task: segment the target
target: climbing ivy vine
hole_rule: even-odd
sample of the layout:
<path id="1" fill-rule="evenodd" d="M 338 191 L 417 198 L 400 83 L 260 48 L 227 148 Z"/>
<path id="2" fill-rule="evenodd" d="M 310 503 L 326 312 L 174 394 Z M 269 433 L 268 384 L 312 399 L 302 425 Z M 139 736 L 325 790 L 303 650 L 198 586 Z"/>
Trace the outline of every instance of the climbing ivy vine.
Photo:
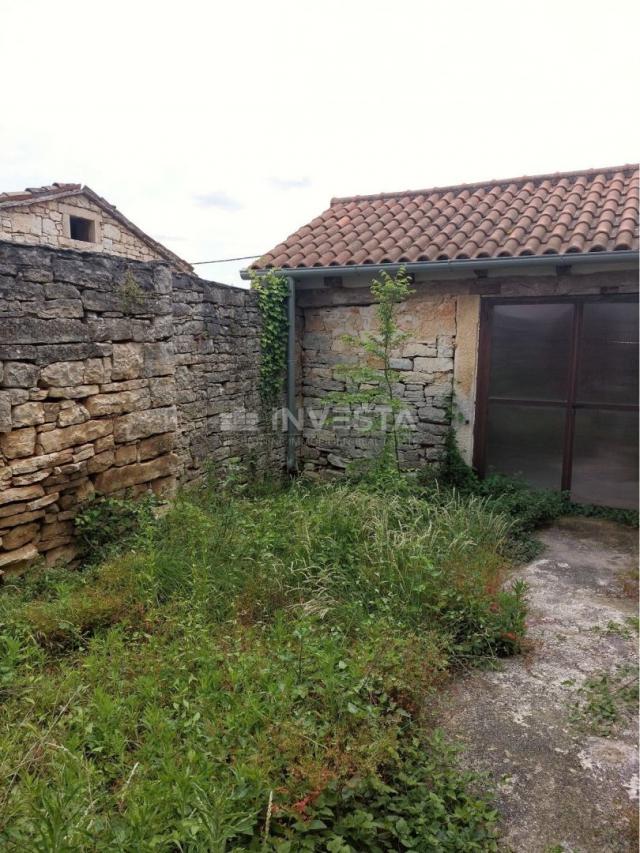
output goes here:
<path id="1" fill-rule="evenodd" d="M 279 404 L 286 369 L 288 324 L 287 309 L 288 283 L 284 277 L 274 272 L 269 272 L 263 276 L 252 275 L 252 289 L 257 293 L 258 305 L 262 320 L 260 343 L 261 354 L 260 373 L 260 397 L 264 410 L 268 412 Z"/>

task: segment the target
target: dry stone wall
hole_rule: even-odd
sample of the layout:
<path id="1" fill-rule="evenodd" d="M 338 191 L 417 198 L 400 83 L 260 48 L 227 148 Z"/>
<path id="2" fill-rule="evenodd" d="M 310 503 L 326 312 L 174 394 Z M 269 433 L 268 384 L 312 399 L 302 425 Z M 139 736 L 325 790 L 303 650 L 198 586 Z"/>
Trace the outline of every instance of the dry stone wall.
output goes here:
<path id="1" fill-rule="evenodd" d="M 254 294 L 246 289 L 212 285 L 193 276 L 173 274 L 173 332 L 176 396 L 178 419 L 176 449 L 181 461 L 181 477 L 185 482 L 199 477 L 207 466 L 241 462 L 253 468 L 280 467 L 284 464 L 284 435 L 262 427 L 258 420 L 260 410 L 258 377 L 260 358 L 260 319 Z"/>
<path id="2" fill-rule="evenodd" d="M 249 430 L 237 428 L 237 411 L 255 411 L 257 398 L 259 319 L 252 293 L 173 274 L 165 263 L 141 263 L 92 254 L 0 243 L 0 569 L 17 569 L 42 554 L 48 563 L 74 558 L 74 519 L 78 506 L 95 494 L 138 493 L 149 488 L 161 496 L 172 492 L 177 484 L 202 475 L 207 461 L 249 460 L 261 449 L 263 440 L 255 424 Z M 278 460 L 281 449 L 270 442 L 273 460 Z"/>

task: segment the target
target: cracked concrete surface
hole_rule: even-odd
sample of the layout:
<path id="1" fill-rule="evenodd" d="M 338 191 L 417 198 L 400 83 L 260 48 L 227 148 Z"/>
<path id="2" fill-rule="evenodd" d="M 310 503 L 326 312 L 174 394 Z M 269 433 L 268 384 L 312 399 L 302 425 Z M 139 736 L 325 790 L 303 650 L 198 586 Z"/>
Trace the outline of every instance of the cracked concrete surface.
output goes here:
<path id="1" fill-rule="evenodd" d="M 625 721 L 606 739 L 578 729 L 569 717 L 580 687 L 589 676 L 614 671 L 619 665 L 637 665 L 637 634 L 632 629 L 628 637 L 611 631 L 611 623 L 624 624 L 626 618 L 638 615 L 633 580 L 638 568 L 637 531 L 607 521 L 583 518 L 565 518 L 539 534 L 546 549 L 540 558 L 515 572 L 513 578 L 522 578 L 529 586 L 528 653 L 506 660 L 498 671 L 474 671 L 453 683 L 447 694 L 443 728 L 463 744 L 462 760 L 470 768 L 488 774 L 497 788 L 504 849 L 518 853 L 545 853 L 554 849 L 582 853 L 625 853 L 638 850 L 637 823 L 638 789 L 637 717 Z"/>

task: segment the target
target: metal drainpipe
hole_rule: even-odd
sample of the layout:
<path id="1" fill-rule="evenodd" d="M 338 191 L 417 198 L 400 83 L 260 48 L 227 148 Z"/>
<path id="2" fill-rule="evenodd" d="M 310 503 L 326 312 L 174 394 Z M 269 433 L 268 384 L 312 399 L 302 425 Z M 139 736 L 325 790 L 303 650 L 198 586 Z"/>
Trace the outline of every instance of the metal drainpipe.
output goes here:
<path id="1" fill-rule="evenodd" d="M 291 475 L 297 473 L 296 446 L 296 437 L 297 429 L 293 419 L 297 417 L 296 396 L 296 363 L 295 282 L 292 276 L 287 276 L 288 292 L 288 330 L 287 353 L 287 391 L 286 396 L 288 413 L 294 417 L 287 416 L 287 446 L 286 463 L 287 473 Z"/>

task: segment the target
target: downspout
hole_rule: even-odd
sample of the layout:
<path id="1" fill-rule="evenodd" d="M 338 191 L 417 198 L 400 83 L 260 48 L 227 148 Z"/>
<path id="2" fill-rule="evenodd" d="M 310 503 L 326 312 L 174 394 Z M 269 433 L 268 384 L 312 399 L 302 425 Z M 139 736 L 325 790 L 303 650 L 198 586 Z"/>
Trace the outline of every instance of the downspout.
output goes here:
<path id="1" fill-rule="evenodd" d="M 293 276 L 287 276 L 288 292 L 288 329 L 287 352 L 287 387 L 286 392 L 287 416 L 287 438 L 286 469 L 288 474 L 292 476 L 297 472 L 296 445 L 297 426 L 296 385 L 296 331 L 295 282 Z"/>

